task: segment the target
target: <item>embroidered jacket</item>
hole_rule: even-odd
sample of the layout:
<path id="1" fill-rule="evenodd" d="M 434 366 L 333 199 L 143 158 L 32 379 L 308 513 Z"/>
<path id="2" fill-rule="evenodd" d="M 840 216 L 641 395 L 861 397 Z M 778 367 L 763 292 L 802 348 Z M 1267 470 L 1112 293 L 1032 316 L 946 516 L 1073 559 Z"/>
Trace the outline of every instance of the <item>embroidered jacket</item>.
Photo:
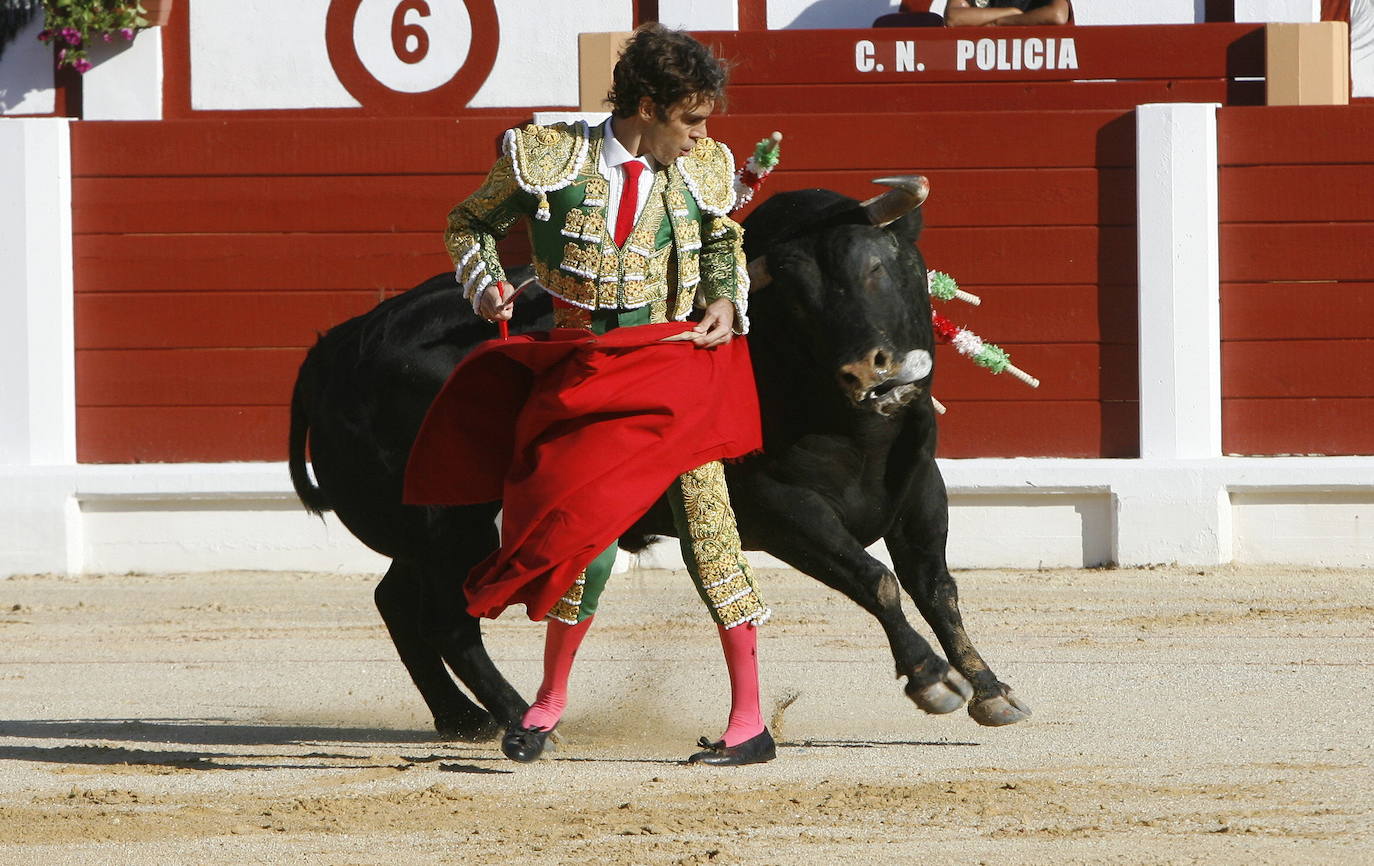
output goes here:
<path id="1" fill-rule="evenodd" d="M 481 187 L 449 213 L 445 242 L 466 297 L 476 305 L 480 293 L 493 282 L 505 279 L 495 244 L 523 217 L 529 217 L 534 269 L 544 289 L 570 304 L 587 309 L 632 309 L 663 301 L 671 319 L 686 319 L 695 301 L 704 304 L 726 297 L 736 306 L 736 332 L 746 333 L 748 280 L 740 226 L 726 215 L 734 205 L 733 158 L 727 147 L 709 138 L 699 139 L 691 152 L 654 174 L 649 200 L 623 248 L 616 248 L 606 220 L 608 185 L 599 169 L 604 126 L 590 127 L 580 122 L 539 127 L 533 124 L 506 132 L 501 156 Z"/>

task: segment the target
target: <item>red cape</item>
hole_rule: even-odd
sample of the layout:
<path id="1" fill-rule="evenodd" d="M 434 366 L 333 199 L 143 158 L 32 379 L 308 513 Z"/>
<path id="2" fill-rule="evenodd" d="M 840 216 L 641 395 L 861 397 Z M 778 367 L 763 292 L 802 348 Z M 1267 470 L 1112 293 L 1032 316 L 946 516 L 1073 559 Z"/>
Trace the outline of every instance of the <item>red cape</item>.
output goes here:
<path id="1" fill-rule="evenodd" d="M 645 513 L 679 475 L 713 460 L 740 457 L 762 448 L 758 403 L 747 345 L 742 338 L 708 351 L 687 342 L 661 342 L 662 338 L 691 328 L 691 322 L 618 328 L 599 338 L 581 329 L 561 329 L 485 343 L 457 366 L 430 408 L 409 457 L 403 500 L 410 505 L 467 504 L 502 500 L 502 547 L 472 570 L 465 585 L 470 614 L 495 618 L 510 604 L 523 603 L 531 620 L 542 620 L 588 564 Z"/>

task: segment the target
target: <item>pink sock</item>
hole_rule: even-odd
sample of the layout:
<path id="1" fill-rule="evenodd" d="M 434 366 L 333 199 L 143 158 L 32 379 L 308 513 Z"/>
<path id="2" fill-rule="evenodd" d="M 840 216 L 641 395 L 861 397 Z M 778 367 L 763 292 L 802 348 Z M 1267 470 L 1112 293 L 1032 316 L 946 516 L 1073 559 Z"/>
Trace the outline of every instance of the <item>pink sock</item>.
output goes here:
<path id="1" fill-rule="evenodd" d="M 523 716 L 522 723 L 526 728 L 552 729 L 558 722 L 566 706 L 568 681 L 575 655 L 594 617 L 589 617 L 573 626 L 556 620 L 549 620 L 546 629 L 546 639 L 544 651 L 544 675 L 534 703 Z"/>
<path id="2" fill-rule="evenodd" d="M 757 627 L 750 622 L 728 629 L 718 626 L 731 684 L 731 709 L 727 728 L 722 738 L 726 746 L 735 746 L 756 736 L 764 730 L 764 723 L 761 715 L 757 658 Z"/>

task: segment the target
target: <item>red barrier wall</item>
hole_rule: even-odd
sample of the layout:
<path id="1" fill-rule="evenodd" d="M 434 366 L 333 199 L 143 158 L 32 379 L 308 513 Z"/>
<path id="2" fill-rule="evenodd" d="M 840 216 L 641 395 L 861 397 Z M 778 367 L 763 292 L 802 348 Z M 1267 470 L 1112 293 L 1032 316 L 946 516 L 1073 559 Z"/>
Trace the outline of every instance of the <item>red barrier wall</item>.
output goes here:
<path id="1" fill-rule="evenodd" d="M 1374 127 L 1374 105 L 1330 107 L 1224 108 L 1219 117 L 1224 452 L 1239 454 L 1374 454 L 1374 196 L 1374 156 L 1369 147 L 1369 130 Z"/>
<path id="2" fill-rule="evenodd" d="M 77 124 L 73 129 L 79 459 L 85 462 L 192 461 L 280 459 L 284 456 L 288 398 L 296 367 L 316 333 L 449 267 L 439 239 L 447 209 L 476 187 L 495 154 L 499 133 L 522 117 L 467 120 L 271 120 Z M 937 396 L 949 406 L 941 453 L 950 456 L 1127 456 L 1135 450 L 1133 133 L 1129 116 L 1118 112 L 996 113 L 869 116 L 728 116 L 713 122 L 713 133 L 740 152 L 775 127 L 786 132 L 784 162 L 766 191 L 822 185 L 862 198 L 872 195 L 871 177 L 914 170 L 930 175 L 933 186 L 923 247 L 933 267 L 948 271 L 987 302 L 979 309 L 948 303 L 943 312 L 1010 350 L 1017 364 L 1045 380 L 1039 391 L 983 371 L 942 348 Z M 507 244 L 511 262 L 523 255 L 523 237 Z"/>
<path id="3" fill-rule="evenodd" d="M 468 120 L 267 120 L 79 123 L 72 126 L 78 457 L 83 462 L 284 460 L 290 387 L 296 368 L 317 333 L 449 267 L 440 238 L 448 209 L 476 186 L 496 155 L 500 132 L 524 118 L 516 113 L 503 118 Z"/>

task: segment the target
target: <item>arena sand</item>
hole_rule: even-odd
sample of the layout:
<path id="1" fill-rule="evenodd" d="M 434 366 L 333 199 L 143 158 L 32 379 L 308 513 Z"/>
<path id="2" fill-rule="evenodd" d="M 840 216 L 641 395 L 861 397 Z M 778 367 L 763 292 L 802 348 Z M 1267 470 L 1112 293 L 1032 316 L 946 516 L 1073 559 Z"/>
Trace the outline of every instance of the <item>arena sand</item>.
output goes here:
<path id="1" fill-rule="evenodd" d="M 1374 861 L 1373 571 L 1160 568 L 1141 570 L 969 571 L 958 575 L 966 621 L 985 658 L 1035 711 L 1030 721 L 1005 729 L 981 729 L 963 713 L 925 717 L 900 694 L 882 631 L 854 604 L 793 571 L 760 575 L 776 617 L 760 632 L 763 676 L 780 743 L 779 758 L 766 766 L 713 770 L 682 765 L 699 735 L 718 735 L 728 703 L 715 633 L 684 577 L 661 571 L 632 572 L 614 579 L 574 675 L 574 700 L 552 759 L 523 767 L 504 760 L 494 744 L 439 743 L 370 601 L 374 576 L 264 573 L 18 577 L 0 583 L 0 863 L 567 863 L 652 864 L 926 862 L 939 863 L 1353 863 Z M 537 685 L 542 628 L 512 614 L 486 627 L 492 654 L 526 695 Z"/>

